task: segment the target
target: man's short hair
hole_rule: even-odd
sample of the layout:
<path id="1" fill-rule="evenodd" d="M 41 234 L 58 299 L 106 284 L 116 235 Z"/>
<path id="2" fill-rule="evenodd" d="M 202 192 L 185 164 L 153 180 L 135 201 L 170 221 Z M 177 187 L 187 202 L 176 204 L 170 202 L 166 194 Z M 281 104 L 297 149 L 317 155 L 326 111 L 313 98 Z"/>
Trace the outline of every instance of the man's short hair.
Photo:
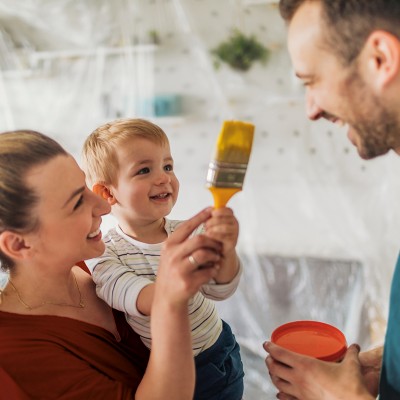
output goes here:
<path id="1" fill-rule="evenodd" d="M 299 7 L 308 2 L 320 2 L 322 9 L 322 23 L 326 23 L 323 30 L 325 37 L 327 46 L 339 57 L 339 61 L 345 65 L 349 65 L 357 58 L 370 34 L 376 30 L 384 30 L 394 35 L 400 40 L 400 0 L 280 0 L 279 7 L 281 15 L 287 22 L 290 22 Z"/>

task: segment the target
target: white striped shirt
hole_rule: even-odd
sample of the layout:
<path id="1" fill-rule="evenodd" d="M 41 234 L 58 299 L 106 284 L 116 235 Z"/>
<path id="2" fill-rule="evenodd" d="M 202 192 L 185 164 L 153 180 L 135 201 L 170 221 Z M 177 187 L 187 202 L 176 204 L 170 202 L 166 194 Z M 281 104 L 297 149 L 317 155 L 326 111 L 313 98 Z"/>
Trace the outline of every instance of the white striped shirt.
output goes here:
<path id="1" fill-rule="evenodd" d="M 143 288 L 156 280 L 162 244 L 149 244 L 133 240 L 118 227 L 110 230 L 105 236 L 106 250 L 101 257 L 87 261 L 88 266 L 92 273 L 98 296 L 103 299 L 112 307 L 125 313 L 128 323 L 140 336 L 145 345 L 151 349 L 150 322 L 150 317 L 140 313 L 136 306 L 138 295 Z M 213 300 L 224 300 L 234 293 L 238 285 L 242 266 L 236 276 L 229 284 L 217 284 L 213 281 L 206 285 L 202 286 L 201 290 L 189 302 L 189 312 L 192 335 L 192 345 L 194 356 L 210 347 L 216 342 L 222 330 L 222 322 L 218 315 Z M 165 230 L 169 236 L 182 221 L 171 220 L 165 219 Z M 201 227 L 195 234 L 201 233 Z"/>

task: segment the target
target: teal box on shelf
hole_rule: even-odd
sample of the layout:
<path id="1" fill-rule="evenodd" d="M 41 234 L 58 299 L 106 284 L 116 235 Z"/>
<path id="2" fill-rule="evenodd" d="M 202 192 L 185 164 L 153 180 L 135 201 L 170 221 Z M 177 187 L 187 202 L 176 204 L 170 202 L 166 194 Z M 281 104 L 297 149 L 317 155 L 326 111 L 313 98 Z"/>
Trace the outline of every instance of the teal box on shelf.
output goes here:
<path id="1" fill-rule="evenodd" d="M 161 94 L 145 100 L 139 103 L 137 112 L 140 115 L 152 117 L 153 116 L 157 117 L 161 117 L 176 116 L 181 114 L 181 96 L 177 94 Z"/>

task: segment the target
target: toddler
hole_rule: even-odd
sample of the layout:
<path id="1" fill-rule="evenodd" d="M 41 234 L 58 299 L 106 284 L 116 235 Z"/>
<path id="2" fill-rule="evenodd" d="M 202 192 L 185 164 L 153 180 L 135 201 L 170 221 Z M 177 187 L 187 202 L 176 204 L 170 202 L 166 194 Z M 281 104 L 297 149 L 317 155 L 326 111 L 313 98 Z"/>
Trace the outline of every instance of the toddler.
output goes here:
<path id="1" fill-rule="evenodd" d="M 88 183 L 94 191 L 108 201 L 118 224 L 105 235 L 106 252 L 100 257 L 86 262 L 92 273 L 98 295 L 112 307 L 124 312 L 128 322 L 147 346 L 151 349 L 150 323 L 151 309 L 161 249 L 165 239 L 177 229 L 181 221 L 167 219 L 178 197 L 179 183 L 174 171 L 168 138 L 162 129 L 149 121 L 141 119 L 122 119 L 100 126 L 86 139 L 83 150 L 83 167 L 86 173 Z M 218 316 L 214 300 L 224 300 L 233 294 L 239 282 L 241 267 L 235 248 L 238 236 L 238 223 L 230 208 L 215 209 L 200 232 L 193 234 L 206 234 L 220 241 L 223 249 L 221 255 L 216 255 L 216 261 L 219 265 L 218 275 L 190 300 L 189 317 L 192 335 L 192 345 L 196 368 L 196 378 L 195 399 L 212 399 L 241 400 L 243 393 L 243 370 L 239 346 L 228 324 Z M 196 252 L 188 256 L 188 262 L 201 268 L 208 267 L 201 264 L 202 252 Z"/>

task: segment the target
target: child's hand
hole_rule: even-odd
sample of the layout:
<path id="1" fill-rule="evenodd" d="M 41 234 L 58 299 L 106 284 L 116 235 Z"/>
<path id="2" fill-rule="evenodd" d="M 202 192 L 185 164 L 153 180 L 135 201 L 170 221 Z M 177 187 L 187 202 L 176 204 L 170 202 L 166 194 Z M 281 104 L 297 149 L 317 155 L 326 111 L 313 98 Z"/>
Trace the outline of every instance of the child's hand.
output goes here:
<path id="1" fill-rule="evenodd" d="M 239 230 L 239 226 L 238 222 L 233 213 L 232 209 L 225 207 L 220 208 L 212 210 L 211 218 L 209 218 L 205 224 L 205 235 L 206 235 L 221 242 L 223 244 L 223 248 L 222 252 L 223 256 L 226 256 L 234 251 L 238 240 Z"/>

